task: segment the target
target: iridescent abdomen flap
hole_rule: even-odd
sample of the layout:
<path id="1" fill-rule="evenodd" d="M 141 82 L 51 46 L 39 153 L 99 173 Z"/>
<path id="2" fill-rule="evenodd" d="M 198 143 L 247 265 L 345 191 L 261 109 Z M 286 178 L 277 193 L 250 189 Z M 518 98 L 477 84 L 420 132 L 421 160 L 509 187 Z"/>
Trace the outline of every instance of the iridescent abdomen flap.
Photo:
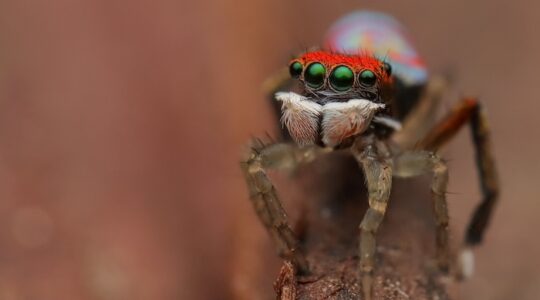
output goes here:
<path id="1" fill-rule="evenodd" d="M 389 62 L 393 69 L 393 73 L 407 85 L 414 85 L 426 83 L 427 77 L 427 68 L 414 47 L 404 27 L 396 20 L 391 16 L 381 13 L 369 11 L 357 11 L 343 17 L 334 23 L 330 28 L 327 33 L 324 45 L 326 49 L 345 54 L 358 54 L 364 52 L 368 52 L 372 53 L 382 60 Z"/>

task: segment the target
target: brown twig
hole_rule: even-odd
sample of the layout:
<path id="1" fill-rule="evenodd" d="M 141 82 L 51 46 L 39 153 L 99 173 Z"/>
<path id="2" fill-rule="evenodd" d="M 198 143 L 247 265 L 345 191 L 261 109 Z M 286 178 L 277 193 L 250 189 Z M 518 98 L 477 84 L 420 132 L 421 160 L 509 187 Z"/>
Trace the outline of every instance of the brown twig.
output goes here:
<path id="1" fill-rule="evenodd" d="M 311 274 L 299 275 L 289 262 L 285 262 L 275 283 L 275 288 L 278 299 L 361 299 L 361 289 L 357 270 L 358 260 L 358 226 L 367 206 L 366 193 L 361 172 L 352 158 L 340 154 L 318 160 L 300 172 L 300 180 L 307 191 L 302 197 L 306 208 L 302 211 L 298 230 L 301 234 L 303 249 L 307 256 L 311 270 Z M 450 294 L 454 294 L 455 286 L 448 276 L 441 274 L 437 269 L 434 260 L 434 225 L 429 188 L 429 177 L 405 181 L 396 180 L 388 213 L 378 234 L 377 261 L 373 291 L 375 299 L 450 299 Z"/>

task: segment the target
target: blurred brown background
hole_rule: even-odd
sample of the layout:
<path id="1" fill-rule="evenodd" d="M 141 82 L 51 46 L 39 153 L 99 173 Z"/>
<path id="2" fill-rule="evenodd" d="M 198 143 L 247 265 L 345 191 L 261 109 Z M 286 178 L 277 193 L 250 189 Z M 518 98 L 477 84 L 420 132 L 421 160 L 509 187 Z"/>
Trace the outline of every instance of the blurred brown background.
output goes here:
<path id="1" fill-rule="evenodd" d="M 238 239 L 247 238 L 266 246 L 267 239 L 251 211 L 237 165 L 243 145 L 250 136 L 274 130 L 273 120 L 259 88 L 266 75 L 287 63 L 290 56 L 305 47 L 319 43 L 326 27 L 342 14 L 354 9 L 370 8 L 390 12 L 408 26 L 420 50 L 434 72 L 452 70 L 457 80 L 446 102 L 450 103 L 463 94 L 480 95 L 488 108 L 503 189 L 500 205 L 484 246 L 477 250 L 477 274 L 463 286 L 464 299 L 538 299 L 540 292 L 540 262 L 538 173 L 540 169 L 538 69 L 540 65 L 540 4 L 533 1 L 249 1 L 196 1 L 172 0 L 142 1 L 102 0 L 4 0 L 0 2 L 0 300 L 40 299 L 226 299 L 230 285 L 245 290 L 242 279 L 230 272 L 228 259 Z M 461 231 L 479 195 L 467 130 L 445 151 L 451 167 L 451 207 L 454 225 Z M 236 229 L 241 220 L 260 229 L 260 236 L 241 237 Z"/>

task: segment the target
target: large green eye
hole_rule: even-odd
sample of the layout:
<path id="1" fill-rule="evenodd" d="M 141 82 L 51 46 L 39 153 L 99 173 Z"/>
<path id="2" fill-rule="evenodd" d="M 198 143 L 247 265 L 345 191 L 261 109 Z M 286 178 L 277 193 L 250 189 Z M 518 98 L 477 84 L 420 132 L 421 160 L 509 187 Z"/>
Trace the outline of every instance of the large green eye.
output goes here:
<path id="1" fill-rule="evenodd" d="M 353 86 L 354 80 L 354 73 L 349 67 L 345 66 L 337 66 L 332 72 L 330 76 L 330 83 L 333 88 L 338 91 L 344 91 L 348 90 Z"/>
<path id="2" fill-rule="evenodd" d="M 325 66 L 320 63 L 316 62 L 311 64 L 306 68 L 306 70 L 304 74 L 304 79 L 309 87 L 314 88 L 320 88 L 324 83 L 326 73 L 326 69 Z"/>
<path id="3" fill-rule="evenodd" d="M 300 77 L 301 74 L 303 69 L 303 65 L 300 62 L 296 61 L 294 62 L 292 62 L 289 67 L 289 70 L 291 77 L 296 78 Z"/>
<path id="4" fill-rule="evenodd" d="M 376 76 L 374 72 L 370 70 L 365 70 L 361 72 L 359 76 L 359 81 L 362 86 L 366 86 L 369 87 L 373 86 L 376 82 L 377 80 Z"/>

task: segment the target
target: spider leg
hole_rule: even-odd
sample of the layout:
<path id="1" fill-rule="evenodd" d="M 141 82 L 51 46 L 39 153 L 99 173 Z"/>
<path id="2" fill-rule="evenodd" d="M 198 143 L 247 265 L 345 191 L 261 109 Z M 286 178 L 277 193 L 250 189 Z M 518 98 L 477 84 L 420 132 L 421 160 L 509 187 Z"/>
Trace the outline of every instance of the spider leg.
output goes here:
<path id="1" fill-rule="evenodd" d="M 282 68 L 272 74 L 272 75 L 265 79 L 262 85 L 263 92 L 269 97 L 273 98 L 275 93 L 280 90 L 281 90 L 292 81 L 291 77 L 289 73 L 288 68 Z"/>
<path id="2" fill-rule="evenodd" d="M 463 125 L 468 122 L 470 125 L 475 151 L 475 155 L 483 198 L 481 202 L 477 207 L 472 217 L 466 233 L 465 242 L 466 246 L 475 246 L 481 243 L 486 229 L 488 225 L 499 194 L 499 189 L 498 178 L 492 151 L 488 122 L 479 102 L 473 98 L 468 98 L 459 103 L 453 111 L 428 133 L 425 139 L 421 142 L 420 146 L 426 149 L 435 150 L 439 148 L 452 138 Z"/>
<path id="3" fill-rule="evenodd" d="M 390 194 L 392 181 L 392 163 L 390 159 L 378 150 L 375 144 L 362 147 L 354 147 L 353 152 L 355 157 L 362 167 L 364 171 L 369 195 L 369 207 L 364 216 L 359 227 L 360 231 L 359 258 L 360 257 L 359 269 L 362 280 L 362 286 L 364 299 L 371 299 L 371 289 L 373 281 L 373 273 L 375 260 L 376 246 L 376 234 L 385 214 Z M 363 151 L 355 151 L 355 149 L 363 149 Z"/>
<path id="4" fill-rule="evenodd" d="M 392 135 L 392 142 L 400 149 L 404 151 L 413 149 L 416 144 L 426 135 L 435 122 L 436 110 L 438 109 L 442 96 L 447 84 L 443 78 L 439 77 L 434 77 L 429 81 L 416 106 L 407 116 L 403 122 L 402 129 Z"/>
<path id="5" fill-rule="evenodd" d="M 277 246 L 278 254 L 284 259 L 292 261 L 297 268 L 302 272 L 308 272 L 308 267 L 307 262 L 304 256 L 299 250 L 299 242 L 287 220 L 287 215 L 278 197 L 274 186 L 266 174 L 267 169 L 293 170 L 298 164 L 311 161 L 320 153 L 327 150 L 321 148 L 311 147 L 299 148 L 290 144 L 275 144 L 265 145 L 259 140 L 254 140 L 247 160 L 241 163 L 241 167 L 248 187 L 251 199 L 257 214 Z"/>
<path id="6" fill-rule="evenodd" d="M 468 277 L 472 275 L 474 261 L 472 251 L 469 249 L 481 243 L 490 220 L 499 195 L 499 188 L 498 177 L 493 156 L 488 122 L 479 102 L 473 98 L 468 98 L 459 103 L 444 119 L 429 132 L 419 146 L 425 149 L 436 150 L 440 148 L 453 137 L 464 124 L 469 123 L 470 125 L 475 153 L 476 162 L 479 175 L 481 189 L 483 197 L 482 200 L 475 210 L 472 216 L 465 235 L 465 246 L 460 256 L 461 264 L 461 277 Z"/>
<path id="7" fill-rule="evenodd" d="M 433 177 L 431 187 L 431 191 L 433 202 L 434 212 L 436 223 L 436 249 L 437 261 L 440 269 L 444 271 L 448 271 L 449 265 L 450 253 L 448 240 L 449 238 L 449 217 L 447 205 L 446 195 L 448 179 L 448 170 L 445 162 L 432 152 L 424 151 L 419 151 L 415 152 L 411 151 L 402 154 L 395 158 L 394 162 L 395 176 L 404 177 L 416 176 L 432 171 Z"/>
<path id="8" fill-rule="evenodd" d="M 294 82 L 289 73 L 288 68 L 282 68 L 272 74 L 272 75 L 265 79 L 262 85 L 262 90 L 266 98 L 267 98 L 271 105 L 273 112 L 277 119 L 281 118 L 282 112 L 282 104 L 278 101 L 276 101 L 275 94 L 279 91 L 289 90 L 292 86 Z M 278 130 L 279 130 L 281 136 L 281 140 L 286 141 L 293 141 L 288 131 L 283 126 L 279 126 Z M 278 121 L 276 124 L 280 124 Z"/>

